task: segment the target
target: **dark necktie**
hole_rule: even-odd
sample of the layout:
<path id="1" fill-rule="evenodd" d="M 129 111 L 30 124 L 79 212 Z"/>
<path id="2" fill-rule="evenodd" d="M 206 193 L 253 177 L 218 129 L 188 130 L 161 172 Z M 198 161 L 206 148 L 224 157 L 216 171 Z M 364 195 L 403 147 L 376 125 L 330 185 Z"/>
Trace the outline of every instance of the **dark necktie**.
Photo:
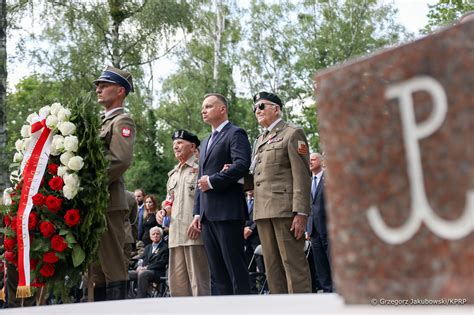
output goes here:
<path id="1" fill-rule="evenodd" d="M 312 178 L 311 195 L 313 199 L 317 196 L 314 195 L 316 194 L 317 186 L 318 182 L 317 184 L 317 176 L 313 176 Z"/>
<path id="2" fill-rule="evenodd" d="M 207 153 L 212 144 L 215 140 L 219 132 L 216 129 L 212 134 L 209 140 L 208 145 L 206 150 L 206 154 Z"/>
<path id="3" fill-rule="evenodd" d="M 253 201 L 253 199 L 249 199 L 247 202 L 248 210 L 249 215 L 251 211 L 252 209 L 254 199 Z"/>

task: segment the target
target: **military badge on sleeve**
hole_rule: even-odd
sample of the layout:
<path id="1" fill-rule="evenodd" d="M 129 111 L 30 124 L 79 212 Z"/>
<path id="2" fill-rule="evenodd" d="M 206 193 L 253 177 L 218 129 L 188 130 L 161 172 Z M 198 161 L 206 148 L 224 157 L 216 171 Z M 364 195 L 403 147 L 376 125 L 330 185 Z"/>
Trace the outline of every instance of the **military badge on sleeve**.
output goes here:
<path id="1" fill-rule="evenodd" d="M 123 127 L 121 131 L 122 136 L 125 137 L 130 137 L 131 133 L 131 129 L 127 127 Z"/>
<path id="2" fill-rule="evenodd" d="M 298 146 L 297 150 L 298 154 L 303 155 L 307 155 L 309 151 L 308 152 L 308 147 L 306 143 L 303 141 L 298 141 Z"/>

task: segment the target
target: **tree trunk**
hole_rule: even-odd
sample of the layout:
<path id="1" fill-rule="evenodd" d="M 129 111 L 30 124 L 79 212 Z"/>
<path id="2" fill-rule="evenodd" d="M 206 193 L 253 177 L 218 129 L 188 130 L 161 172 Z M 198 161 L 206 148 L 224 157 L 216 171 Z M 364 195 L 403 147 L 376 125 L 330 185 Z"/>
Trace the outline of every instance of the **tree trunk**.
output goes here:
<path id="1" fill-rule="evenodd" d="M 6 116 L 6 82 L 7 74 L 6 63 L 7 59 L 6 42 L 6 31 L 7 27 L 6 10 L 6 0 L 0 0 L 0 71 L 0 191 L 7 187 L 8 183 L 8 166 L 7 141 Z"/>
<path id="2" fill-rule="evenodd" d="M 219 69 L 221 61 L 222 55 L 221 51 L 222 41 L 222 35 L 224 31 L 225 25 L 225 21 L 223 9 L 223 5 L 221 0 L 216 0 L 215 4 L 216 6 L 216 25 L 214 37 L 214 57 L 213 78 L 214 88 L 217 89 L 219 81 Z"/>
<path id="3" fill-rule="evenodd" d="M 112 66 L 120 69 L 121 67 L 120 41 L 119 42 L 120 36 L 120 28 L 126 14 L 124 7 L 124 0 L 109 0 L 108 2 L 109 6 L 109 10 L 112 23 L 110 31 L 111 35 L 111 48 L 110 46 Z"/>

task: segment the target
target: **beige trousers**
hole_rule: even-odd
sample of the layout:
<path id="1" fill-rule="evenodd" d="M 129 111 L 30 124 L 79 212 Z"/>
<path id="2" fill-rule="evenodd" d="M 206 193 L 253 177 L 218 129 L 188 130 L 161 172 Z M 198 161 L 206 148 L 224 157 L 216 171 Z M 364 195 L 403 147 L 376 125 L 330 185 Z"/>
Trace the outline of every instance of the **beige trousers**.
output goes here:
<path id="1" fill-rule="evenodd" d="M 169 277 L 170 293 L 172 297 L 179 296 L 205 296 L 210 295 L 210 275 L 209 266 L 205 250 L 203 245 L 193 245 L 191 246 L 181 246 L 170 248 Z"/>

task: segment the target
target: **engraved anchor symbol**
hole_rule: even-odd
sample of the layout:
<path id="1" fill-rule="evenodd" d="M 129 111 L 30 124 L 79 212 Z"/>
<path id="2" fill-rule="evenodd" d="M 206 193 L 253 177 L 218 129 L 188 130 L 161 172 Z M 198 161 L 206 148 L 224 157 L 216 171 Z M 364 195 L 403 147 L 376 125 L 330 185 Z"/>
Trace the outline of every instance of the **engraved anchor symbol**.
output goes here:
<path id="1" fill-rule="evenodd" d="M 446 115 L 447 109 L 447 99 L 442 85 L 433 78 L 426 76 L 419 76 L 387 88 L 385 95 L 388 99 L 398 98 L 403 126 L 403 136 L 406 152 L 410 184 L 411 202 L 411 212 L 409 217 L 402 226 L 394 228 L 387 226 L 376 206 L 370 206 L 366 213 L 370 225 L 376 234 L 384 241 L 391 244 L 400 244 L 412 238 L 423 221 L 433 233 L 441 238 L 452 240 L 463 238 L 472 232 L 474 228 L 474 190 L 468 191 L 466 195 L 466 204 L 463 214 L 455 220 L 445 220 L 441 218 L 433 211 L 428 202 L 423 181 L 423 172 L 418 141 L 429 136 L 440 127 Z M 429 118 L 418 124 L 416 123 L 412 98 L 412 92 L 423 90 L 431 95 L 433 102 L 433 110 Z"/>

